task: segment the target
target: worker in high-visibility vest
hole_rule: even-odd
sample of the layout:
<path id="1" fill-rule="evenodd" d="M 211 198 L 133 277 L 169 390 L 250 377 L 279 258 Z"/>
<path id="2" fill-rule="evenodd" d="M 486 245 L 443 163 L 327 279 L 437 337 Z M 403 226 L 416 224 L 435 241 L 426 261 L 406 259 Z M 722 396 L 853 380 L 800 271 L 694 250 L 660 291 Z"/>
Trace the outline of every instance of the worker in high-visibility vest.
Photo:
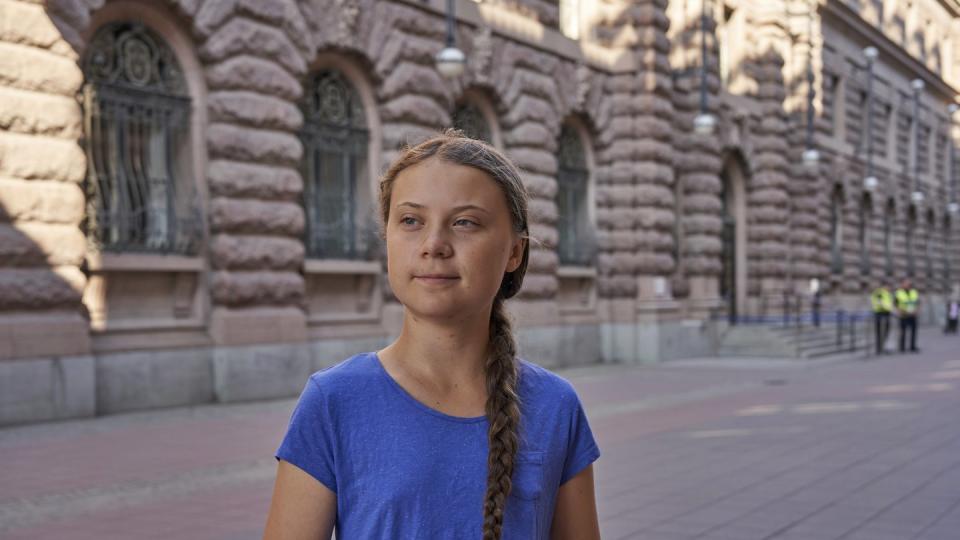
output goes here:
<path id="1" fill-rule="evenodd" d="M 871 303 L 874 316 L 875 328 L 876 354 L 882 354 L 886 350 L 885 345 L 890 329 L 890 319 L 894 306 L 893 295 L 886 284 L 882 283 L 871 293 Z"/>
<path id="2" fill-rule="evenodd" d="M 905 352 L 906 338 L 907 331 L 910 331 L 910 352 L 919 352 L 916 343 L 917 321 L 917 312 L 919 305 L 919 295 L 917 291 L 912 285 L 909 279 L 904 279 L 901 284 L 900 288 L 895 291 L 895 301 L 897 313 L 900 320 L 899 348 L 900 352 Z"/>

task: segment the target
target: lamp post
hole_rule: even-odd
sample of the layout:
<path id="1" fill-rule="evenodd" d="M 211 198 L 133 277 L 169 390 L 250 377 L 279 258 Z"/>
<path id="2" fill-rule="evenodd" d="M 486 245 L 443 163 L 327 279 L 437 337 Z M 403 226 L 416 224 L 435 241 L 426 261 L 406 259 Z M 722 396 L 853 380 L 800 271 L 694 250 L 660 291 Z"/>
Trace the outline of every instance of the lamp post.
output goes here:
<path id="1" fill-rule="evenodd" d="M 453 79 L 461 75 L 464 71 L 466 60 L 464 53 L 455 46 L 455 0 L 447 0 L 446 21 L 447 30 L 445 47 L 435 57 L 435 62 L 437 70 L 446 78 Z"/>
<path id="2" fill-rule="evenodd" d="M 954 121 L 953 119 L 956 112 L 960 109 L 960 105 L 953 103 L 948 106 L 948 122 L 950 127 L 950 131 L 947 138 L 950 149 L 950 163 L 949 187 L 949 201 L 947 205 L 947 212 L 950 214 L 957 214 L 960 209 L 960 204 L 958 204 L 956 197 L 956 165 L 955 146 L 952 135 Z"/>
<path id="3" fill-rule="evenodd" d="M 700 100 L 699 113 L 694 119 L 694 131 L 699 134 L 705 135 L 709 135 L 713 134 L 717 122 L 715 117 L 707 111 L 707 15 L 706 6 L 707 0 L 701 0 L 701 54 L 700 77 Z"/>
<path id="4" fill-rule="evenodd" d="M 867 169 L 863 187 L 868 191 L 872 191 L 876 189 L 878 182 L 873 169 L 873 114 L 874 110 L 873 103 L 873 91 L 874 63 L 878 56 L 878 51 L 876 47 L 868 46 L 863 49 L 863 53 L 867 60 L 867 126 L 866 135 L 867 139 L 866 146 L 866 167 Z"/>
<path id="5" fill-rule="evenodd" d="M 919 156 L 919 139 L 920 135 L 919 114 L 919 100 L 920 92 L 924 89 L 925 85 L 923 80 L 916 78 L 911 81 L 911 86 L 913 90 L 913 108 L 914 156 L 912 186 L 911 200 L 917 205 L 923 204 L 925 196 L 919 185 L 919 167 L 920 163 Z"/>
<path id="6" fill-rule="evenodd" d="M 802 160 L 805 166 L 814 168 L 818 165 L 820 156 L 818 151 L 814 148 L 814 104 L 815 92 L 814 87 L 813 54 L 813 34 L 814 4 L 810 2 L 808 12 L 808 39 L 807 62 L 807 99 L 806 122 L 806 140 L 805 149 L 802 155 Z"/>

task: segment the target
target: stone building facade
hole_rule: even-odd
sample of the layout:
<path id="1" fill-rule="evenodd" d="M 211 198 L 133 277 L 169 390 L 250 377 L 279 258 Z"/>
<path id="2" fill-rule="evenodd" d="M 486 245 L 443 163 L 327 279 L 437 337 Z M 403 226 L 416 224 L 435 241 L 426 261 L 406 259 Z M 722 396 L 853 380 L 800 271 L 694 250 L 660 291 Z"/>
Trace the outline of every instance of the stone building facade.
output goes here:
<path id="1" fill-rule="evenodd" d="M 820 280 L 832 305 L 858 308 L 877 281 L 912 273 L 924 294 L 927 319 L 957 283 L 956 215 L 955 131 L 949 111 L 960 75 L 957 0 L 510 0 L 456 0 L 456 42 L 468 58 L 465 74 L 451 80 L 439 75 L 433 59 L 445 42 L 445 3 L 440 0 L 0 0 L 0 423 L 24 422 L 216 401 L 226 402 L 297 395 L 307 375 L 354 352 L 383 346 L 398 330 L 402 311 L 387 289 L 372 217 L 378 175 L 403 146 L 453 124 L 503 149 L 523 169 L 530 194 L 535 245 L 522 295 L 512 303 L 524 356 L 550 366 L 605 362 L 646 362 L 710 354 L 729 316 L 772 313 L 785 297 L 802 298 L 812 277 Z M 719 119 L 713 135 L 694 132 L 694 118 L 705 111 Z M 802 162 L 808 145 L 821 155 L 814 166 Z M 880 53 L 869 66 L 862 52 L 869 45 Z M 913 79 L 926 83 L 914 94 Z"/>

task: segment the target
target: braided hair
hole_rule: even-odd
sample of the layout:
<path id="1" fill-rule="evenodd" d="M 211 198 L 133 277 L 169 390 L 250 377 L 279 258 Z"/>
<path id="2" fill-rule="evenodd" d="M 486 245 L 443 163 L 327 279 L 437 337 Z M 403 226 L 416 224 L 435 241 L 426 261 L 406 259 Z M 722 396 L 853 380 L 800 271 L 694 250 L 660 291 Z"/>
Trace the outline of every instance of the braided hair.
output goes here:
<path id="1" fill-rule="evenodd" d="M 516 344 L 511 323 L 504 305 L 505 300 L 514 296 L 520 289 L 529 261 L 528 194 L 521 180 L 519 170 L 500 152 L 484 142 L 468 138 L 458 131 L 448 130 L 404 151 L 392 164 L 381 179 L 379 197 L 380 215 L 384 229 L 389 217 L 390 200 L 395 179 L 402 170 L 432 158 L 437 158 L 449 163 L 472 167 L 484 172 L 497 183 L 505 195 L 513 229 L 525 239 L 520 265 L 513 272 L 505 273 L 493 302 L 489 326 L 489 341 L 485 372 L 487 397 L 485 411 L 489 425 L 486 491 L 484 498 L 482 539 L 487 540 L 500 540 L 507 498 L 511 492 L 514 461 L 519 445 L 520 412 L 518 391 L 519 373 Z"/>

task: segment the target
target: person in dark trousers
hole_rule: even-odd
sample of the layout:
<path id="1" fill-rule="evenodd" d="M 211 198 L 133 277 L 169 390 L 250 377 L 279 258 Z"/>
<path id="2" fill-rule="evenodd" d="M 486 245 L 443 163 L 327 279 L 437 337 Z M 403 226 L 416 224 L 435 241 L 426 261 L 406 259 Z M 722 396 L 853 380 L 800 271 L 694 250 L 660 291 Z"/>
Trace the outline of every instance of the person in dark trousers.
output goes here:
<path id="1" fill-rule="evenodd" d="M 882 354 L 885 350 L 885 345 L 890 329 L 890 318 L 893 307 L 893 295 L 886 284 L 882 283 L 871 293 L 871 303 L 874 316 L 875 328 L 876 355 Z"/>
<path id="2" fill-rule="evenodd" d="M 946 312 L 946 323 L 944 332 L 950 334 L 958 334 L 958 320 L 960 320 L 960 300 L 956 294 L 947 301 Z"/>
<path id="3" fill-rule="evenodd" d="M 820 327 L 820 321 L 821 293 L 819 281 L 815 277 L 811 282 L 811 290 L 812 296 L 811 305 L 812 311 L 811 309 L 812 322 L 814 327 Z"/>
<path id="4" fill-rule="evenodd" d="M 911 281 L 907 278 L 905 278 L 895 293 L 896 310 L 900 321 L 899 352 L 906 352 L 906 343 L 907 333 L 909 330 L 910 336 L 910 352 L 919 352 L 916 342 L 917 322 L 917 311 L 919 304 L 919 295 L 916 289 L 912 287 Z"/>

